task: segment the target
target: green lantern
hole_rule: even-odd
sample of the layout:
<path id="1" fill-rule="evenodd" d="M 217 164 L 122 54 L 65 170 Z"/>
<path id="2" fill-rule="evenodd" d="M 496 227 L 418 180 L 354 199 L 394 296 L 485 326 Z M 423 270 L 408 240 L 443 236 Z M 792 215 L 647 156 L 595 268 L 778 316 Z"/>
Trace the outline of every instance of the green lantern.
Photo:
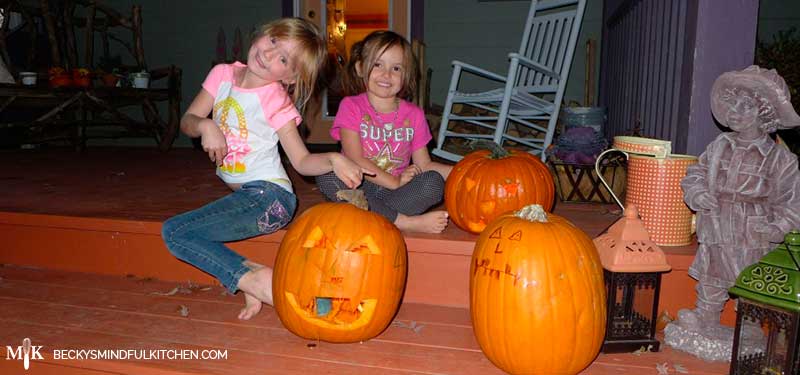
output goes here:
<path id="1" fill-rule="evenodd" d="M 734 296 L 739 297 L 730 374 L 800 374 L 799 338 L 800 320 L 800 232 L 793 231 L 785 236 L 785 241 L 763 257 L 759 262 L 744 269 L 738 277 L 736 283 L 729 291 Z M 766 335 L 766 339 L 748 341 L 748 337 L 760 336 L 759 328 Z"/>

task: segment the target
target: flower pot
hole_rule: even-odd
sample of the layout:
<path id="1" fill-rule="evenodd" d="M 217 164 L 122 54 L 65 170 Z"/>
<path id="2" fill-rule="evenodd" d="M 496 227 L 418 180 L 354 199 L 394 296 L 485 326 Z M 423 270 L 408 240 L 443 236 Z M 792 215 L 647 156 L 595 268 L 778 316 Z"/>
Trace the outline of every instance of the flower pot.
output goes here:
<path id="1" fill-rule="evenodd" d="M 55 88 L 68 87 L 72 85 L 72 79 L 69 75 L 63 74 L 58 74 L 60 75 L 51 76 L 49 82 L 51 87 Z"/>
<path id="2" fill-rule="evenodd" d="M 91 75 L 88 69 L 81 68 L 72 69 L 72 78 L 74 86 L 85 88 L 91 86 Z"/>
<path id="3" fill-rule="evenodd" d="M 141 72 L 137 73 L 131 73 L 131 83 L 134 88 L 149 88 L 149 81 L 150 75 L 146 72 Z"/>
<path id="4" fill-rule="evenodd" d="M 105 87 L 116 87 L 118 82 L 119 82 L 119 78 L 120 77 L 115 74 L 110 73 L 106 73 L 101 76 L 101 79 Z"/>
<path id="5" fill-rule="evenodd" d="M 26 86 L 35 86 L 37 82 L 37 73 L 35 72 L 21 72 L 19 73 L 20 79 L 22 84 Z"/>

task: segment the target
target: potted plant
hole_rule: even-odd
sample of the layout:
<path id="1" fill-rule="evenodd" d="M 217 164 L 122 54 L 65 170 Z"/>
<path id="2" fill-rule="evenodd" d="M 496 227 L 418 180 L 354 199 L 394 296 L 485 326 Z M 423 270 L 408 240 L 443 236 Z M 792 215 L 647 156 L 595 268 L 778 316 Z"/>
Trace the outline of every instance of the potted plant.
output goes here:
<path id="1" fill-rule="evenodd" d="M 783 77 L 790 91 L 791 100 L 793 105 L 796 110 L 800 110 L 800 92 L 797 91 L 800 86 L 800 65 L 796 62 L 800 61 L 800 36 L 798 36 L 796 28 L 793 27 L 789 29 L 777 32 L 769 42 L 758 40 L 756 49 L 755 63 L 763 68 L 774 69 Z M 792 128 L 794 129 L 779 130 L 778 134 L 783 141 L 795 154 L 800 155 L 800 128 Z"/>
<path id="2" fill-rule="evenodd" d="M 122 65 L 121 58 L 118 54 L 113 56 L 104 56 L 100 58 L 97 65 L 98 69 L 95 75 L 100 79 L 104 86 L 109 87 L 116 87 L 120 79 L 125 76 L 122 73 Z"/>
<path id="3" fill-rule="evenodd" d="M 56 88 L 67 87 L 72 85 L 72 77 L 68 74 L 64 68 L 60 67 L 53 67 L 48 69 L 49 81 L 51 87 Z"/>
<path id="4" fill-rule="evenodd" d="M 73 68 L 72 71 L 72 80 L 74 85 L 78 87 L 85 88 L 91 86 L 91 74 L 89 70 L 85 68 Z"/>

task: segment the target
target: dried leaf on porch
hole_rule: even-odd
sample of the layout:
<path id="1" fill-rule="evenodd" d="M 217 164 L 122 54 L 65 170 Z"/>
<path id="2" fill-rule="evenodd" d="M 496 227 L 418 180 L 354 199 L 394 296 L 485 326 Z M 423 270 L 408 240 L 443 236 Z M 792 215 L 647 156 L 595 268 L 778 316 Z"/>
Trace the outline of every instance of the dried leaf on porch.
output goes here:
<path id="1" fill-rule="evenodd" d="M 684 374 L 688 374 L 689 372 L 686 368 L 681 365 L 676 363 L 677 364 L 673 364 L 673 366 L 676 372 Z"/>
<path id="2" fill-rule="evenodd" d="M 642 353 L 651 353 L 653 348 L 653 345 L 648 345 L 647 347 L 643 346 L 642 346 L 638 349 L 635 351 L 631 353 L 634 355 L 640 356 Z"/>
<path id="3" fill-rule="evenodd" d="M 391 325 L 397 327 L 411 330 L 418 334 L 419 334 L 422 329 L 425 325 L 424 324 L 420 324 L 418 325 L 416 321 L 411 321 L 411 322 L 407 324 L 402 322 L 398 320 L 396 320 L 391 323 Z"/>
<path id="4" fill-rule="evenodd" d="M 656 326 L 656 330 L 659 332 L 663 332 L 667 324 L 675 320 L 670 314 L 668 310 L 664 309 L 666 310 L 662 310 L 657 319 Z"/>
<path id="5" fill-rule="evenodd" d="M 165 293 L 163 292 L 151 292 L 150 294 L 154 295 L 169 296 L 175 295 L 179 290 L 180 288 L 181 287 L 177 286 L 170 291 Z"/>

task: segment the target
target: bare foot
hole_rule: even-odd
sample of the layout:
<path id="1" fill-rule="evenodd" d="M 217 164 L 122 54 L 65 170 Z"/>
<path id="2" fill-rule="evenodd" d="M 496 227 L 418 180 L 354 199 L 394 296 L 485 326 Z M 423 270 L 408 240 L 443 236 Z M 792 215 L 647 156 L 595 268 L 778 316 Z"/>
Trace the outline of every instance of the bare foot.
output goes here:
<path id="1" fill-rule="evenodd" d="M 255 297 L 247 293 L 244 293 L 245 299 L 245 307 L 241 309 L 237 319 L 244 320 L 248 320 L 253 317 L 259 313 L 262 307 L 262 302 Z"/>
<path id="2" fill-rule="evenodd" d="M 272 269 L 268 267 L 252 264 L 247 264 L 251 269 L 240 278 L 237 287 L 245 293 L 245 306 L 241 311 L 239 315 L 239 319 L 246 320 L 251 318 L 260 312 L 262 303 L 273 305 L 272 292 Z"/>
<path id="3" fill-rule="evenodd" d="M 394 224 L 402 231 L 430 233 L 440 233 L 448 226 L 448 213 L 445 211 L 432 211 L 421 215 L 413 216 L 407 216 L 402 214 L 398 214 Z"/>

